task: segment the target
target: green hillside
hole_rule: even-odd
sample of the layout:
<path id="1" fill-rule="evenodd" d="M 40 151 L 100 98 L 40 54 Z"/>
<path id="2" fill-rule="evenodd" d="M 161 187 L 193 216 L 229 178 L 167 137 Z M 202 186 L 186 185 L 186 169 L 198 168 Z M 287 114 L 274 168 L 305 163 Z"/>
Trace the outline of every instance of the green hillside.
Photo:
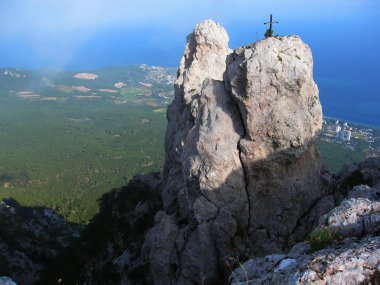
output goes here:
<path id="1" fill-rule="evenodd" d="M 98 210 L 97 199 L 112 188 L 124 185 L 133 175 L 162 170 L 164 134 L 166 127 L 166 108 L 173 98 L 173 84 L 176 70 L 172 68 L 151 67 L 144 65 L 136 65 L 123 68 L 111 68 L 73 72 L 61 71 L 28 71 L 12 69 L 0 69 L 0 198 L 12 197 L 22 205 L 31 206 L 39 205 L 54 208 L 72 222 L 87 223 Z M 318 145 L 327 166 L 332 172 L 337 172 L 344 163 L 363 160 L 367 156 L 376 155 L 380 146 L 379 140 L 380 134 L 378 130 L 370 132 L 363 127 L 357 127 L 355 133 L 357 137 L 349 143 L 341 143 L 331 138 L 332 121 L 318 140 Z M 85 76 L 94 79 L 83 79 L 78 77 Z"/>

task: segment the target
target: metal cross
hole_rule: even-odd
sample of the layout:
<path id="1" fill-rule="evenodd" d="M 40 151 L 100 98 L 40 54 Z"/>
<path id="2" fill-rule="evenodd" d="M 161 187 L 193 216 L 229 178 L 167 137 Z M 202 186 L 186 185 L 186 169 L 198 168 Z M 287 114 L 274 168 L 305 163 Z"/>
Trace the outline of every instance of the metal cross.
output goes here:
<path id="1" fill-rule="evenodd" d="M 268 30 L 266 31 L 265 36 L 266 37 L 272 37 L 273 35 L 272 24 L 276 24 L 279 22 L 277 21 L 273 21 L 272 18 L 272 14 L 270 14 L 270 21 L 263 24 L 265 25 L 269 24 L 270 25 Z"/>

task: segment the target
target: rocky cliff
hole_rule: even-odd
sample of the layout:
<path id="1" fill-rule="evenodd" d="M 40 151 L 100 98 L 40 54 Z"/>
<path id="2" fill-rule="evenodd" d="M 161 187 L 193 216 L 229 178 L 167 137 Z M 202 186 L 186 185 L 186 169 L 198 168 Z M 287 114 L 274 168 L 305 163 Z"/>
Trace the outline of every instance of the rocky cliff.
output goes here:
<path id="1" fill-rule="evenodd" d="M 355 164 L 345 167 L 336 179 L 333 187 L 334 191 L 335 201 L 340 201 L 337 206 L 319 217 L 319 228 L 332 233 L 328 244 L 313 250 L 313 242 L 302 242 L 297 244 L 287 253 L 274 254 L 263 257 L 254 257 L 237 265 L 237 269 L 230 275 L 230 283 L 235 285 L 244 283 L 253 285 L 270 284 L 359 284 L 380 284 L 380 158 L 368 160 L 359 164 Z M 321 234 L 318 238 L 324 238 Z"/>
<path id="2" fill-rule="evenodd" d="M 174 280 L 180 284 L 214 284 L 227 270 L 226 265 L 231 257 L 238 257 L 282 251 L 296 231 L 300 237 L 307 233 L 297 231 L 301 220 L 326 193 L 326 189 L 321 178 L 322 168 L 314 140 L 321 130 L 322 116 L 317 87 L 313 80 L 312 71 L 313 64 L 310 48 L 297 37 L 269 38 L 231 52 L 228 48 L 228 36 L 223 27 L 213 21 L 207 20 L 197 26 L 189 36 L 175 86 L 175 99 L 168 110 L 168 125 L 166 135 L 163 192 L 164 211 L 157 215 L 156 224 L 148 235 L 143 249 L 148 253 L 154 279 L 160 284 L 167 284 Z"/>
<path id="3" fill-rule="evenodd" d="M 196 26 L 188 37 L 184 55 L 181 61 L 175 86 L 175 99 L 167 111 L 168 124 L 165 142 L 165 161 L 162 175 L 150 174 L 134 178 L 128 186 L 113 190 L 102 198 L 100 212 L 84 231 L 80 240 L 65 251 L 42 276 L 39 284 L 53 284 L 60 278 L 64 284 L 223 284 L 227 283 L 268 284 L 364 284 L 378 281 L 380 261 L 379 248 L 380 219 L 379 212 L 380 159 L 372 159 L 361 164 L 348 166 L 336 178 L 324 171 L 315 142 L 321 129 L 322 114 L 317 87 L 313 79 L 313 62 L 310 48 L 297 36 L 268 38 L 232 51 L 228 47 L 228 36 L 223 27 L 209 19 Z M 323 247 L 313 248 L 308 236 L 314 228 L 330 235 Z M 323 237 L 316 235 L 317 241 Z"/>

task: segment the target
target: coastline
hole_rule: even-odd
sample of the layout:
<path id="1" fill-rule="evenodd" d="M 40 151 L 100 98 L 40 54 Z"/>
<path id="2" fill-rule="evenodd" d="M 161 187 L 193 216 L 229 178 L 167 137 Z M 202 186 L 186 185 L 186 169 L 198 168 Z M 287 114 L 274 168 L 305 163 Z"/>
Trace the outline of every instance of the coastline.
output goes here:
<path id="1" fill-rule="evenodd" d="M 375 125 L 364 122 L 359 122 L 346 119 L 342 118 L 340 118 L 333 116 L 329 116 L 325 115 L 324 114 L 323 119 L 335 120 L 339 120 L 341 122 L 347 122 L 349 124 L 359 126 L 363 126 L 372 128 L 380 130 L 380 125 Z"/>

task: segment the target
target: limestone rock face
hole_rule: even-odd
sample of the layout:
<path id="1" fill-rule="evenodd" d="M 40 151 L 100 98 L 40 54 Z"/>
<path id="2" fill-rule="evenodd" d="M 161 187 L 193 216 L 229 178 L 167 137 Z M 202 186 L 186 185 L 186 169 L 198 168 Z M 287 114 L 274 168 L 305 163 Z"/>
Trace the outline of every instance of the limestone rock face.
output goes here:
<path id="1" fill-rule="evenodd" d="M 376 179 L 370 181 L 377 184 L 372 187 L 368 185 L 358 185 L 352 188 L 345 199 L 336 207 L 320 218 L 320 227 L 328 228 L 335 234 L 331 245 L 313 253 L 308 242 L 297 243 L 288 254 L 275 254 L 260 258 L 260 257 L 251 258 L 236 269 L 230 277 L 231 284 L 283 284 L 378 284 L 380 268 L 380 183 L 378 174 Z M 365 162 L 355 168 L 359 170 L 364 170 L 374 174 L 376 169 L 367 166 L 379 165 L 380 159 Z"/>
<path id="2" fill-rule="evenodd" d="M 258 254 L 272 251 L 273 245 L 267 249 L 259 245 L 269 238 L 275 244 L 281 244 L 281 239 L 290 235 L 295 228 L 300 217 L 305 214 L 324 193 L 321 183 L 321 165 L 318 152 L 315 145 L 315 138 L 320 133 L 322 122 L 321 106 L 318 97 L 318 90 L 313 78 L 313 60 L 309 47 L 296 36 L 276 38 L 272 37 L 238 49 L 229 56 L 225 81 L 233 97 L 237 101 L 245 128 L 245 135 L 239 142 L 242 164 L 246 174 L 247 188 L 250 204 L 250 235 L 254 241 L 252 247 L 256 249 Z M 260 233 L 264 240 L 254 239 Z"/>
<path id="3" fill-rule="evenodd" d="M 358 236 L 364 236 L 364 235 L 380 233 L 380 183 L 376 186 L 371 188 L 367 185 L 363 185 L 355 186 L 345 199 L 336 207 L 320 218 L 320 225 L 332 229 L 335 233 L 341 237 Z"/>
<path id="4" fill-rule="evenodd" d="M 317 88 L 312 77 L 312 60 L 310 49 L 297 37 L 265 40 L 232 52 L 228 49 L 228 35 L 220 25 L 210 20 L 206 20 L 197 26 L 192 34 L 188 36 L 184 56 L 181 61 L 175 86 L 175 99 L 168 109 L 168 123 L 165 145 L 165 159 L 162 194 L 164 211 L 156 215 L 156 224 L 149 233 L 144 245 L 144 253 L 149 259 L 152 276 L 155 284 L 167 284 L 172 281 L 178 284 L 215 284 L 230 271 L 226 265 L 232 257 L 247 256 L 252 253 L 264 254 L 281 248 L 296 229 L 299 219 L 307 213 L 325 193 L 320 178 L 321 170 L 318 153 L 315 147 L 315 138 L 321 129 L 322 117 Z"/>
<path id="5" fill-rule="evenodd" d="M 197 26 L 192 34 L 188 36 L 185 54 L 181 62 L 175 87 L 175 100 L 168 110 L 168 126 L 166 134 L 163 197 L 165 213 L 161 213 L 156 225 L 147 237 L 145 248 L 148 249 L 153 277 L 157 284 L 167 284 L 168 280 L 178 280 L 179 284 L 193 283 L 216 283 L 221 274 L 219 270 L 221 260 L 217 256 L 228 256 L 229 245 L 239 229 L 242 233 L 248 222 L 247 199 L 245 189 L 244 173 L 241 166 L 237 145 L 244 131 L 235 102 L 226 90 L 222 81 L 226 66 L 225 61 L 229 52 L 227 32 L 220 25 L 207 19 Z M 157 254 L 162 243 L 169 249 L 170 256 Z M 181 265 L 181 273 L 173 271 Z"/>
<path id="6" fill-rule="evenodd" d="M 290 284 L 303 285 L 312 284 L 316 285 L 323 284 L 378 284 L 380 267 L 380 237 L 367 237 L 362 239 L 350 238 L 336 244 L 332 247 L 327 248 L 314 253 L 310 253 L 310 249 L 307 243 L 297 244 L 287 255 L 272 255 L 260 258 L 254 258 L 247 261 L 240 266 L 230 277 L 230 284 L 237 285 L 237 284 L 258 285 L 268 284 L 275 285 Z"/>
<path id="7" fill-rule="evenodd" d="M 229 36 L 223 27 L 211 20 L 206 20 L 196 26 L 192 34 L 188 35 L 184 55 L 182 58 L 178 71 L 178 76 L 174 86 L 183 91 L 176 94 L 181 96 L 187 104 L 191 102 L 193 98 L 192 97 L 200 92 L 203 82 L 207 78 L 218 80 L 222 80 L 226 68 L 225 63 L 226 56 L 230 51 L 228 47 Z"/>
<path id="8" fill-rule="evenodd" d="M 176 201 L 179 190 L 184 188 L 187 178 L 183 176 L 194 170 L 189 168 L 196 169 L 187 158 L 192 155 L 189 146 L 193 148 L 194 136 L 198 134 L 194 131 L 195 122 L 198 117 L 198 126 L 201 122 L 200 105 L 201 90 L 205 79 L 217 80 L 222 81 L 226 67 L 225 62 L 227 56 L 229 52 L 228 45 L 228 36 L 226 31 L 218 24 L 210 20 L 207 20 L 196 26 L 193 33 L 188 36 L 185 51 L 178 70 L 178 76 L 175 85 L 175 99 L 174 103 L 170 105 L 167 115 L 168 119 L 168 125 L 166 133 L 165 151 L 164 180 L 163 199 L 165 208 L 168 212 L 172 212 L 177 209 Z M 219 90 L 225 98 L 232 100 L 228 95 L 219 85 Z M 208 116 L 208 108 L 202 108 L 205 109 L 203 116 Z M 218 117 L 215 121 L 214 125 L 218 125 Z M 186 170 L 182 171 L 183 166 L 188 168 Z M 216 99 L 215 98 L 213 104 L 215 107 Z M 233 118 L 230 118 L 230 127 Z M 207 138 L 213 138 L 209 134 Z M 192 130 L 192 134 L 188 133 Z"/>

